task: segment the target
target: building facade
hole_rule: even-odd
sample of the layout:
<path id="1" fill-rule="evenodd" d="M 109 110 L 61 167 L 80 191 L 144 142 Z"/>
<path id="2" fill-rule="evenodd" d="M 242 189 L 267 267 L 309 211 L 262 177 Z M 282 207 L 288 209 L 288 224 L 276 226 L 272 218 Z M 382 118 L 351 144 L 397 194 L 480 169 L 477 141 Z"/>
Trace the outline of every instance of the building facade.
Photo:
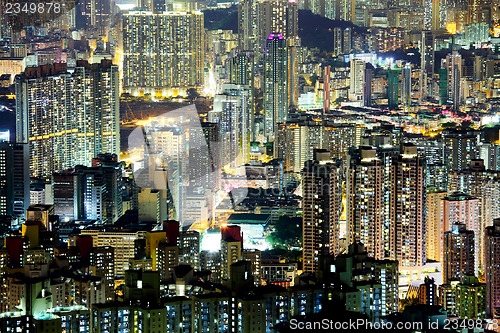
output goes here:
<path id="1" fill-rule="evenodd" d="M 341 194 L 340 171 L 339 166 L 331 161 L 329 156 L 329 152 L 325 150 L 315 150 L 314 155 L 314 159 L 306 162 L 302 172 L 303 186 L 303 268 L 305 272 L 315 272 L 318 268 L 318 261 L 320 256 L 336 255 L 339 249 L 339 221 L 341 210 Z"/>
<path id="2" fill-rule="evenodd" d="M 101 153 L 110 153 L 119 155 L 120 146 L 119 127 L 119 81 L 118 66 L 112 65 L 110 61 L 104 60 L 99 64 L 90 64 L 80 60 L 72 74 L 67 72 L 65 64 L 56 64 L 30 68 L 16 78 L 16 142 L 29 143 L 30 175 L 36 177 L 46 177 L 55 171 L 65 170 L 79 164 L 89 166 L 93 158 Z"/>
<path id="3" fill-rule="evenodd" d="M 156 96 L 174 96 L 181 95 L 186 96 L 188 88 L 199 89 L 203 85 L 205 60 L 204 53 L 204 17 L 202 13 L 197 11 L 170 11 L 157 14 L 150 12 L 138 12 L 132 11 L 123 16 L 123 42 L 124 50 L 123 87 L 125 91 L 135 95 L 143 95 L 147 93 Z M 149 29 L 144 29 L 145 25 Z"/>

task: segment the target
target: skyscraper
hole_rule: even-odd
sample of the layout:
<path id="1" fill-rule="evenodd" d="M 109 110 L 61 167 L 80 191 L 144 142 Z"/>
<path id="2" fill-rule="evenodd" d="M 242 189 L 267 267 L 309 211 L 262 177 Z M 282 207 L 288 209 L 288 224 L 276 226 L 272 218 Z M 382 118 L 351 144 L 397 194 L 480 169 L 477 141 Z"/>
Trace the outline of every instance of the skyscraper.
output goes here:
<path id="1" fill-rule="evenodd" d="M 275 142 L 275 155 L 276 157 L 284 160 L 284 170 L 292 170 L 295 172 L 301 172 L 305 162 L 313 157 L 311 149 L 322 148 L 321 143 L 322 139 L 318 139 L 321 134 L 321 127 L 307 122 L 295 122 L 289 121 L 289 122 L 277 124 L 277 128 Z"/>
<path id="2" fill-rule="evenodd" d="M 166 18 L 163 14 L 155 15 L 151 12 L 129 12 L 123 16 L 123 86 L 124 90 L 133 93 L 138 94 L 148 87 L 155 87 L 162 88 L 168 86 L 168 71 L 166 66 L 167 52 L 167 37 Z M 143 26 L 148 26 L 148 29 L 144 29 Z"/>
<path id="3" fill-rule="evenodd" d="M 275 128 L 276 124 L 287 120 L 289 102 L 288 89 L 288 81 L 289 59 L 287 42 L 280 33 L 272 33 L 266 41 L 266 46 L 264 58 L 264 135 L 269 139 L 274 138 L 275 134 Z"/>
<path id="4" fill-rule="evenodd" d="M 500 219 L 495 219 L 493 226 L 490 226 L 485 229 L 484 248 L 485 248 L 484 255 L 484 260 L 485 268 L 484 273 L 486 278 L 486 293 L 487 315 L 492 316 L 500 311 L 500 232 Z"/>
<path id="5" fill-rule="evenodd" d="M 280 0 L 271 0 L 267 1 L 257 0 L 246 0 L 239 3 L 238 8 L 238 47 L 240 51 L 254 51 L 256 58 L 261 59 L 265 48 L 264 40 L 266 40 L 271 33 L 279 33 L 286 39 L 293 40 L 295 46 L 298 36 L 298 5 L 296 1 Z"/>
<path id="6" fill-rule="evenodd" d="M 446 130 L 442 132 L 442 136 L 445 146 L 444 155 L 444 163 L 448 166 L 449 170 L 458 170 L 458 171 L 467 169 L 476 158 L 478 153 L 477 144 L 477 132 L 470 130 L 471 131 L 459 130 Z M 469 193 L 467 190 L 462 192 Z"/>
<path id="7" fill-rule="evenodd" d="M 55 205 L 55 213 L 65 222 L 79 218 L 78 212 L 77 185 L 77 177 L 70 171 L 62 173 L 56 173 L 52 175 L 52 181 L 53 201 Z M 101 205 L 96 201 L 95 203 L 96 207 Z"/>
<path id="8" fill-rule="evenodd" d="M 339 166 L 330 160 L 330 153 L 325 150 L 315 150 L 313 159 L 306 162 L 302 172 L 303 212 L 303 270 L 306 272 L 315 272 L 318 268 L 318 261 L 320 256 L 336 255 L 339 248 L 339 219 L 341 211 L 341 193 L 340 170 Z"/>
<path id="9" fill-rule="evenodd" d="M 456 223 L 461 223 L 465 224 L 468 230 L 472 230 L 476 233 L 481 230 L 476 229 L 479 224 L 479 199 L 460 192 L 455 192 L 450 195 L 443 198 L 443 217 L 444 231 L 448 231 L 451 230 L 451 226 Z"/>
<path id="10" fill-rule="evenodd" d="M 355 22 L 355 0 L 337 0 L 336 4 L 339 8 L 338 13 L 339 17 L 335 17 L 338 19 L 342 19 L 340 20 Z"/>
<path id="11" fill-rule="evenodd" d="M 387 90 L 388 100 L 388 107 L 392 110 L 397 108 L 399 103 L 399 77 L 400 69 L 389 69 L 388 72 L 388 86 Z"/>
<path id="12" fill-rule="evenodd" d="M 454 109 L 457 110 L 462 103 L 463 98 L 461 89 L 462 69 L 462 57 L 457 51 L 453 51 L 452 54 L 447 55 L 444 61 L 447 70 L 448 86 L 448 102 L 452 104 Z"/>
<path id="13" fill-rule="evenodd" d="M 348 228 L 347 239 L 348 245 L 359 243 L 363 244 L 369 256 L 378 260 L 384 258 L 384 249 L 382 228 L 383 226 L 383 194 L 382 189 L 384 172 L 384 167 L 383 162 L 377 157 L 375 148 L 367 147 L 362 147 L 358 149 L 351 149 L 349 153 L 347 167 L 346 196 L 347 206 L 346 210 L 347 214 L 347 224 Z"/>
<path id="14" fill-rule="evenodd" d="M 260 42 L 260 38 L 258 34 L 258 0 L 244 0 L 239 2 L 238 9 L 238 47 L 240 51 L 257 51 L 257 46 Z"/>
<path id="15" fill-rule="evenodd" d="M 195 269 L 199 269 L 200 265 L 200 233 L 196 231 L 189 231 L 185 232 L 181 232 L 179 236 L 179 262 L 191 265 Z"/>
<path id="16" fill-rule="evenodd" d="M 88 165 L 88 160 L 94 158 L 102 153 L 114 154 L 119 157 L 120 147 L 120 121 L 119 116 L 120 86 L 118 66 L 112 64 L 111 60 L 102 60 L 101 63 L 93 64 L 89 64 L 85 61 L 79 61 L 74 71 L 73 75 L 76 91 L 72 97 L 76 100 L 76 111 L 80 127 L 87 121 L 87 126 L 85 135 L 89 137 L 85 141 L 85 146 L 86 150 L 78 152 L 77 159 L 85 161 L 84 165 Z M 94 137 L 92 140 L 92 134 L 88 133 L 94 133 Z"/>
<path id="17" fill-rule="evenodd" d="M 241 230 L 239 226 L 225 226 L 222 230 L 221 248 L 220 252 L 221 260 L 221 279 L 226 280 L 230 278 L 230 266 L 238 261 L 242 260 L 243 243 L 243 239 L 241 234 Z M 227 232 L 228 229 L 232 231 Z"/>
<path id="18" fill-rule="evenodd" d="M 299 43 L 292 39 L 287 39 L 288 47 L 288 69 L 287 73 L 288 75 L 287 80 L 287 84 L 288 92 L 287 90 L 288 102 L 288 106 L 298 106 L 299 84 L 298 66 L 300 61 L 299 55 L 300 45 Z"/>
<path id="19" fill-rule="evenodd" d="M 412 70 L 410 64 L 406 64 L 401 70 L 401 105 L 402 103 L 404 109 L 406 110 L 410 107 L 411 101 L 411 94 L 412 90 L 411 79 L 411 74 Z"/>
<path id="20" fill-rule="evenodd" d="M 358 59 L 352 59 L 350 63 L 350 76 L 349 97 L 350 101 L 358 101 L 363 99 L 365 76 L 366 62 L 362 60 Z"/>
<path id="21" fill-rule="evenodd" d="M 466 170 L 450 172 L 449 185 L 449 192 L 459 191 L 467 193 L 475 198 L 480 198 L 479 205 L 479 225 L 474 229 L 479 231 L 475 232 L 476 242 L 476 246 L 480 252 L 476 259 L 479 271 L 484 271 L 484 255 L 485 251 L 484 242 L 484 228 L 493 225 L 494 219 L 498 216 L 499 212 L 498 202 L 500 199 L 500 180 L 496 171 L 489 171 L 484 169 L 484 164 L 482 160 L 473 160 L 471 165 Z"/>
<path id="22" fill-rule="evenodd" d="M 431 25 L 432 31 L 436 31 L 440 29 L 441 28 L 440 5 L 441 0 L 431 0 L 432 2 L 432 11 L 431 9 L 432 15 L 432 21 Z"/>
<path id="23" fill-rule="evenodd" d="M 0 141 L 0 215 L 8 215 L 16 217 L 24 217 L 30 204 L 30 186 L 29 167 L 28 144 L 5 142 Z"/>
<path id="24" fill-rule="evenodd" d="M 372 68 L 365 68 L 364 72 L 363 83 L 364 81 L 363 92 L 363 98 L 362 96 L 363 102 L 363 106 L 371 106 L 372 104 L 372 85 L 373 73 Z"/>
<path id="25" fill-rule="evenodd" d="M 486 284 L 479 282 L 478 278 L 474 276 L 464 276 L 461 283 L 457 284 L 455 292 L 456 298 L 456 313 L 459 318 L 470 319 L 486 319 Z"/>
<path id="26" fill-rule="evenodd" d="M 335 278 L 349 287 L 354 288 L 360 291 L 360 303 L 357 311 L 368 315 L 373 320 L 398 311 L 398 280 L 399 274 L 397 261 L 389 260 L 378 260 L 369 256 L 363 245 L 358 243 L 348 245 L 348 249 L 345 253 L 338 255 L 335 259 Z M 385 301 L 380 302 L 375 302 L 367 295 L 381 293 L 380 298 Z M 352 289 L 346 292 L 352 292 Z M 348 305 L 352 306 L 352 302 Z M 365 269 L 358 269 L 361 267 Z"/>
<path id="27" fill-rule="evenodd" d="M 189 88 L 199 88 L 203 85 L 204 71 L 204 17 L 202 13 L 197 11 L 172 11 L 155 14 L 151 12 L 138 12 L 132 11 L 123 16 L 123 37 L 124 53 L 123 86 L 125 91 L 137 95 L 148 93 L 160 96 L 185 95 Z M 145 25 L 149 29 L 144 29 Z"/>
<path id="28" fill-rule="evenodd" d="M 420 98 L 423 99 L 427 96 L 432 94 L 432 89 L 429 92 L 429 88 L 433 88 L 432 82 L 434 70 L 434 36 L 432 32 L 428 31 L 422 31 L 422 37 L 420 43 L 421 64 L 420 65 Z M 431 84 L 428 84 L 429 81 Z"/>
<path id="29" fill-rule="evenodd" d="M 443 258 L 443 236 L 445 231 L 443 224 L 443 204 L 442 199 L 447 196 L 447 191 L 442 191 L 436 188 L 427 188 L 427 202 L 426 200 L 428 216 L 427 231 L 427 258 L 433 260 L 442 262 Z"/>
<path id="30" fill-rule="evenodd" d="M 288 40 L 295 40 L 298 36 L 298 3 L 294 1 L 284 0 L 272 0 L 268 1 L 258 1 L 258 15 L 259 43 L 266 39 L 271 33 L 278 33 Z"/>
<path id="31" fill-rule="evenodd" d="M 342 54 L 343 54 L 343 47 L 344 33 L 342 28 L 338 27 L 334 27 L 333 30 L 334 37 L 333 52 L 334 56 L 338 56 Z"/>
<path id="32" fill-rule="evenodd" d="M 107 26 L 109 26 L 111 14 L 112 14 L 112 6 L 115 2 L 108 0 L 99 0 L 95 1 L 87 0 L 76 2 L 75 13 L 76 28 L 80 29 L 85 29 L 96 28 L 100 33 L 104 33 Z"/>
<path id="33" fill-rule="evenodd" d="M 219 132 L 221 160 L 222 165 L 229 165 L 233 167 L 243 165 L 249 161 L 250 149 L 250 142 L 252 138 L 253 118 L 253 109 L 251 101 L 251 96 L 250 87 L 245 85 L 224 84 L 222 88 L 222 93 L 214 96 L 214 109 L 210 113 L 210 121 L 218 123 Z"/>
<path id="34" fill-rule="evenodd" d="M 464 223 L 466 230 L 471 230 L 474 235 L 478 235 L 482 232 L 482 228 L 480 226 L 480 204 L 478 199 L 460 192 L 455 192 L 443 199 L 443 230 L 446 232 L 452 230 L 452 226 L 457 223 Z M 482 243 L 476 241 L 474 248 L 474 257 L 475 261 L 474 265 L 475 269 L 473 275 L 478 275 L 480 270 L 481 270 L 479 266 L 480 262 L 479 257 L 482 251 Z"/>
<path id="35" fill-rule="evenodd" d="M 16 128 L 17 142 L 29 143 L 30 169 L 31 176 L 40 177 L 48 177 L 52 172 L 64 170 L 79 164 L 89 166 L 92 158 L 101 153 L 119 154 L 119 83 L 118 66 L 112 65 L 110 60 L 104 60 L 99 64 L 89 64 L 85 61 L 79 61 L 72 75 L 67 72 L 65 64 L 56 64 L 29 68 L 22 74 L 16 77 L 17 115 Z"/>
<path id="36" fill-rule="evenodd" d="M 391 165 L 391 181 L 392 187 L 390 193 L 390 217 L 391 221 L 390 234 L 390 251 L 391 259 L 399 260 L 400 270 L 408 270 L 419 269 L 425 264 L 426 258 L 426 216 L 424 215 L 426 199 L 425 186 L 425 160 L 421 157 L 417 155 L 417 147 L 412 144 L 403 144 L 399 156 L 393 157 Z"/>
<path id="37" fill-rule="evenodd" d="M 324 67 L 323 72 L 324 70 L 323 77 L 323 86 L 324 84 L 323 91 L 323 113 L 328 113 L 330 110 L 331 99 L 330 84 L 331 68 L 329 65 Z M 371 92 L 371 85 L 370 87 L 370 94 Z"/>
<path id="38" fill-rule="evenodd" d="M 254 126 L 255 111 L 254 96 L 254 80 L 255 60 L 253 52 L 239 52 L 236 56 L 229 60 L 230 68 L 230 81 L 229 83 L 237 85 L 244 85 L 249 87 L 250 100 L 249 101 L 250 105 L 249 114 L 249 118 L 251 122 L 249 130 L 251 136 L 251 140 L 255 140 L 256 133 Z"/>
<path id="39" fill-rule="evenodd" d="M 471 275 L 475 275 L 474 271 L 475 265 L 475 243 L 474 232 L 470 230 L 466 230 L 465 224 L 458 223 L 451 226 L 451 231 L 444 232 L 444 244 L 443 275 L 443 283 L 447 284 L 453 281 L 461 281 L 464 276 Z"/>
<path id="40" fill-rule="evenodd" d="M 253 87 L 254 71 L 254 55 L 250 52 L 239 52 L 236 56 L 230 59 L 230 83 L 238 85 L 248 85 Z"/>
<path id="41" fill-rule="evenodd" d="M 113 223 L 121 217 L 123 212 L 122 193 L 122 168 L 120 163 L 116 161 L 116 155 L 115 160 L 90 167 L 78 165 L 74 168 L 60 173 L 54 173 L 52 176 L 52 191 L 56 214 L 66 221 L 77 219 L 92 220 L 97 220 L 103 223 Z M 99 158 L 104 159 L 102 155 Z"/>

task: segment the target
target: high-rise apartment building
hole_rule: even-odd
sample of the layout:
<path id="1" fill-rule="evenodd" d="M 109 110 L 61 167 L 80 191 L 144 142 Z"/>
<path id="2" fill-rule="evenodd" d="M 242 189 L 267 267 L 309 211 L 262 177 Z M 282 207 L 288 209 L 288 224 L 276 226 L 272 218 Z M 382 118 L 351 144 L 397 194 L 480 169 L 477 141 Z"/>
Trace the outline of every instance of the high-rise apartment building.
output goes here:
<path id="1" fill-rule="evenodd" d="M 485 254 L 484 239 L 484 228 L 493 225 L 494 219 L 499 216 L 499 205 L 497 204 L 500 199 L 500 182 L 499 173 L 495 171 L 484 170 L 484 161 L 480 160 L 472 160 L 472 164 L 467 169 L 460 171 L 454 171 L 450 172 L 449 181 L 449 187 L 448 191 L 451 193 L 458 191 L 466 193 L 475 198 L 480 198 L 479 203 L 479 224 L 472 230 L 478 230 L 479 234 L 475 231 L 476 245 L 480 254 L 476 257 L 478 271 L 484 271 L 484 258 Z"/>
<path id="2" fill-rule="evenodd" d="M 484 161 L 484 165 L 486 170 L 490 170 L 499 171 L 500 169 L 500 146 L 496 143 L 481 143 L 478 148 L 479 148 L 479 158 Z"/>
<path id="3" fill-rule="evenodd" d="M 259 21 L 258 20 L 258 0 L 244 0 L 239 2 L 238 9 L 238 47 L 240 51 L 257 51 L 257 47 L 260 42 L 260 38 L 258 34 Z"/>
<path id="4" fill-rule="evenodd" d="M 325 143 L 324 136 L 324 129 L 321 123 L 305 122 L 299 122 L 289 121 L 291 122 L 281 123 L 277 125 L 278 129 L 275 140 L 276 157 L 284 160 L 284 166 L 285 170 L 291 170 L 294 172 L 301 172 L 305 162 L 313 158 L 313 149 L 328 149 L 323 144 Z"/>
<path id="5" fill-rule="evenodd" d="M 350 147 L 359 146 L 364 132 L 364 128 L 354 124 L 336 123 L 328 121 L 321 121 L 317 120 L 307 121 L 290 120 L 285 123 L 278 123 L 275 141 L 275 157 L 284 160 L 284 169 L 300 173 L 306 161 L 313 158 L 313 149 L 325 149 L 329 151 L 332 159 L 345 159 Z"/>
<path id="6" fill-rule="evenodd" d="M 372 92 L 373 70 L 370 68 L 365 68 L 363 75 L 363 80 L 364 84 L 363 89 L 363 94 L 362 98 L 363 102 L 363 106 L 368 106 L 368 107 L 372 105 Z"/>
<path id="7" fill-rule="evenodd" d="M 134 241 L 138 239 L 145 239 L 147 231 L 135 231 L 127 229 L 109 228 L 97 228 L 85 229 L 81 231 L 81 235 L 85 235 L 92 236 L 93 244 L 94 247 L 106 247 L 108 246 L 114 249 L 114 272 L 115 276 L 124 277 L 125 270 L 129 269 L 131 259 L 135 258 L 135 246 Z"/>
<path id="8" fill-rule="evenodd" d="M 457 51 L 453 51 L 452 54 L 447 55 L 445 60 L 443 58 L 444 66 L 447 70 L 448 86 L 448 102 L 453 105 L 454 110 L 458 110 L 459 106 L 463 103 L 462 88 L 461 89 L 462 71 L 462 57 Z"/>
<path id="9" fill-rule="evenodd" d="M 383 229 L 383 187 L 384 167 L 383 162 L 377 157 L 375 148 L 369 147 L 360 147 L 362 148 L 350 150 L 348 157 L 347 170 L 346 193 L 347 211 L 347 244 L 362 243 L 370 257 L 378 260 L 384 258 L 384 249 L 382 227 Z"/>
<path id="10" fill-rule="evenodd" d="M 391 169 L 390 212 L 391 225 L 390 228 L 390 255 L 392 260 L 399 260 L 400 270 L 408 270 L 419 269 L 425 264 L 426 258 L 426 221 L 425 210 L 426 198 L 425 175 L 425 159 L 417 155 L 417 147 L 412 144 L 404 144 L 401 147 L 400 155 L 392 158 Z"/>
<path id="11" fill-rule="evenodd" d="M 440 6 L 441 0 L 431 0 L 431 20 L 432 18 L 431 25 L 432 31 L 436 31 L 440 29 L 441 27 Z"/>
<path id="12" fill-rule="evenodd" d="M 119 131 L 119 83 L 118 66 L 112 65 L 110 60 L 104 60 L 99 64 L 90 64 L 79 60 L 73 74 L 67 73 L 65 64 L 56 64 L 29 68 L 22 74 L 16 77 L 17 115 L 16 130 L 17 142 L 28 143 L 30 160 L 30 175 L 37 177 L 47 177 L 53 172 L 67 169 L 77 165 L 90 165 L 92 158 L 101 153 L 110 153 L 119 155 L 120 144 Z"/>
<path id="13" fill-rule="evenodd" d="M 276 124 L 287 120 L 289 103 L 288 87 L 289 55 L 287 41 L 281 33 L 272 33 L 267 38 L 264 59 L 264 135 L 270 140 L 275 137 Z"/>
<path id="14" fill-rule="evenodd" d="M 401 70 L 401 103 L 404 109 L 406 109 L 406 110 L 410 107 L 411 101 L 412 86 L 411 81 L 412 69 L 410 64 L 406 64 Z"/>
<path id="15" fill-rule="evenodd" d="M 89 29 L 93 28 L 98 29 L 99 33 L 104 33 L 109 26 L 110 22 L 110 18 L 113 12 L 113 8 L 114 2 L 109 0 L 99 0 L 95 1 L 87 0 L 77 2 L 76 4 L 74 18 L 76 25 L 77 29 Z"/>
<path id="16" fill-rule="evenodd" d="M 302 172 L 303 216 L 303 268 L 305 272 L 313 272 L 317 271 L 319 257 L 323 256 L 336 255 L 339 248 L 339 221 L 341 210 L 342 200 L 341 196 L 340 167 L 330 159 L 330 154 L 327 150 L 314 150 L 314 155 L 313 159 L 306 162 Z"/>
<path id="17" fill-rule="evenodd" d="M 457 284 L 455 288 L 456 310 L 456 314 L 458 318 L 469 319 L 486 319 L 486 284 L 479 282 L 478 278 L 474 276 L 464 276 L 461 283 Z"/>
<path id="18" fill-rule="evenodd" d="M 52 196 L 55 207 L 55 212 L 64 221 L 70 221 L 78 219 L 87 220 L 95 220 L 105 223 L 113 223 L 119 219 L 123 214 L 122 181 L 122 168 L 115 155 L 100 155 L 94 161 L 99 161 L 97 165 L 93 162 L 95 166 L 89 167 L 79 165 L 74 168 L 58 173 L 52 174 Z"/>
<path id="19" fill-rule="evenodd" d="M 371 44 L 370 46 L 373 51 L 380 53 L 391 51 L 394 51 L 399 48 L 404 48 L 405 44 L 405 29 L 400 27 L 388 28 L 381 28 L 371 27 Z"/>
<path id="20" fill-rule="evenodd" d="M 242 255 L 242 260 L 251 262 L 251 268 L 252 276 L 254 280 L 254 284 L 257 286 L 261 284 L 262 267 L 261 266 L 262 255 L 261 251 L 253 249 L 254 250 L 243 250 Z"/>
<path id="21" fill-rule="evenodd" d="M 420 41 L 420 52 L 421 56 L 420 73 L 420 98 L 422 99 L 427 96 L 432 95 L 432 89 L 429 92 L 429 88 L 433 88 L 432 82 L 434 70 L 434 36 L 432 32 L 428 31 L 422 31 L 422 37 Z"/>
<path id="22" fill-rule="evenodd" d="M 460 192 L 455 192 L 443 199 L 443 231 L 446 232 L 452 230 L 452 226 L 457 223 L 464 223 L 466 230 L 472 231 L 475 235 L 479 235 L 482 231 L 480 227 L 480 214 L 479 210 L 480 204 L 478 199 Z M 480 256 L 481 252 L 482 244 L 476 241 L 474 249 L 475 252 L 474 257 L 476 261 L 474 274 L 471 274 L 477 276 L 480 270 L 478 257 Z"/>
<path id="23" fill-rule="evenodd" d="M 299 8 L 309 10 L 314 14 L 322 16 L 328 18 L 332 20 L 339 19 L 340 13 L 340 7 L 341 1 L 337 0 L 307 0 L 303 3 L 304 8 Z"/>
<path id="24" fill-rule="evenodd" d="M 343 29 L 339 27 L 335 27 L 334 29 L 333 27 L 334 39 L 333 52 L 334 56 L 338 56 L 342 54 L 344 50 L 343 47 L 344 34 Z"/>
<path id="25" fill-rule="evenodd" d="M 359 291 L 358 301 L 360 303 L 357 311 L 367 315 L 372 320 L 378 320 L 381 316 L 385 316 L 398 311 L 398 280 L 399 274 L 397 261 L 389 260 L 377 260 L 369 255 L 362 244 L 356 243 L 348 245 L 348 251 L 340 255 L 335 258 L 335 272 L 331 273 L 342 283 L 355 290 Z M 379 302 L 374 301 L 367 295 L 377 295 L 382 300 Z M 354 302 L 349 302 L 348 306 L 352 306 Z M 365 269 L 358 269 L 361 267 Z"/>
<path id="26" fill-rule="evenodd" d="M 278 33 L 282 35 L 285 40 L 296 40 L 298 37 L 298 3 L 293 1 L 285 0 L 273 0 L 269 1 L 258 1 L 258 41 L 262 46 L 262 41 L 269 37 L 270 34 L 274 33 Z"/>
<path id="27" fill-rule="evenodd" d="M 350 78 L 349 95 L 349 99 L 353 101 L 357 101 L 362 100 L 363 96 L 363 92 L 365 80 L 365 76 L 366 62 L 362 60 L 358 59 L 352 59 L 350 63 Z"/>
<path id="28" fill-rule="evenodd" d="M 220 160 L 222 166 L 227 165 L 234 167 L 248 163 L 250 156 L 250 143 L 252 139 L 253 119 L 253 108 L 251 96 L 251 87 L 244 85 L 224 84 L 222 88 L 222 92 L 214 97 L 214 104 L 213 111 L 210 111 L 210 121 L 218 124 L 220 145 Z"/>
<path id="29" fill-rule="evenodd" d="M 115 264 L 115 248 L 108 246 L 103 246 L 101 247 L 94 247 L 90 255 L 90 262 L 92 274 L 96 276 L 101 277 L 104 285 L 105 295 L 106 301 L 115 301 L 114 293 L 115 294 L 114 290 Z"/>
<path id="30" fill-rule="evenodd" d="M 231 59 L 229 63 L 230 71 L 230 83 L 238 85 L 247 85 L 253 87 L 254 77 L 254 57 L 252 52 L 246 52 L 240 51 L 236 56 Z"/>
<path id="31" fill-rule="evenodd" d="M 339 9 L 335 9 L 336 15 L 335 19 L 340 19 L 346 21 L 355 22 L 355 1 L 351 0 L 336 0 L 336 5 Z"/>
<path id="32" fill-rule="evenodd" d="M 231 265 L 242 259 L 242 241 L 238 240 L 229 237 L 221 240 L 220 260 L 221 270 L 221 279 L 226 280 L 230 278 L 230 269 Z"/>
<path id="33" fill-rule="evenodd" d="M 500 311 L 500 232 L 500 219 L 495 219 L 493 226 L 486 227 L 484 241 L 484 274 L 486 278 L 486 295 L 487 315 L 492 316 Z"/>
<path id="34" fill-rule="evenodd" d="M 444 231 L 448 231 L 451 230 L 451 226 L 456 223 L 462 223 L 466 225 L 467 230 L 472 230 L 476 233 L 480 231 L 476 229 L 479 224 L 479 199 L 460 192 L 455 192 L 443 198 L 443 219 Z"/>
<path id="35" fill-rule="evenodd" d="M 447 130 L 442 133 L 444 145 L 445 145 L 444 150 L 445 155 L 444 158 L 444 164 L 451 170 L 465 170 L 471 165 L 473 160 L 478 157 L 478 153 L 477 144 L 478 140 L 477 133 L 473 131 Z M 466 191 L 463 192 L 471 194 Z"/>
<path id="36" fill-rule="evenodd" d="M 0 215 L 7 215 L 19 217 L 24 217 L 30 204 L 30 181 L 29 164 L 28 145 L 21 143 L 4 142 L 0 141 Z"/>
<path id="37" fill-rule="evenodd" d="M 123 86 L 124 90 L 135 95 L 142 95 L 146 93 L 156 96 L 167 96 L 186 95 L 188 89 L 192 88 L 197 89 L 203 85 L 204 71 L 204 17 L 202 13 L 197 11 L 172 11 L 155 14 L 151 12 L 139 12 L 134 11 L 124 14 L 123 23 L 124 66 L 123 73 Z M 149 29 L 144 29 L 145 25 Z"/>
<path id="38" fill-rule="evenodd" d="M 271 33 L 279 33 L 286 39 L 292 41 L 293 46 L 298 44 L 298 5 L 296 1 L 280 0 L 272 0 L 268 1 L 256 0 L 246 0 L 239 3 L 238 10 L 238 18 L 239 22 L 238 29 L 238 47 L 240 51 L 250 51 L 254 52 L 257 59 L 261 59 L 265 50 L 265 44 L 263 43 Z"/>
<path id="39" fill-rule="evenodd" d="M 427 227 L 427 259 L 429 259 L 442 262 L 443 258 L 443 236 L 445 232 L 443 222 L 443 204 L 442 200 L 447 196 L 447 192 L 434 188 L 427 188 L 427 210 L 428 214 Z"/>
<path id="40" fill-rule="evenodd" d="M 397 108 L 399 104 L 399 78 L 401 70 L 399 69 L 389 69 L 388 72 L 388 82 L 387 89 L 388 105 L 389 109 L 393 110 Z"/>
<path id="41" fill-rule="evenodd" d="M 212 171 L 220 169 L 221 149 L 219 139 L 219 124 L 216 122 L 203 122 L 201 128 L 192 128 L 189 132 L 189 141 L 190 145 L 189 156 L 189 160 L 191 165 L 189 172 L 190 185 L 199 188 L 205 188 L 209 186 L 214 189 L 218 189 L 220 185 L 220 173 Z M 214 120 L 219 122 L 219 117 Z M 208 116 L 211 117 L 212 113 L 211 111 Z"/>
<path id="42" fill-rule="evenodd" d="M 189 231 L 185 232 L 181 232 L 179 236 L 179 262 L 191 265 L 195 269 L 199 269 L 200 265 L 200 233 L 196 231 Z"/>
<path id="43" fill-rule="evenodd" d="M 451 230 L 444 233 L 444 257 L 442 266 L 443 268 L 443 283 L 448 284 L 452 281 L 461 281 L 464 276 L 469 275 L 474 275 L 475 261 L 475 244 L 474 231 L 466 229 L 466 225 L 458 223 L 451 226 Z"/>
<path id="44" fill-rule="evenodd" d="M 152 257 L 154 257 L 153 262 L 157 262 L 153 266 L 153 270 L 158 270 L 161 279 L 169 279 L 173 276 L 174 268 L 179 265 L 179 248 L 177 245 L 161 242 L 156 249 L 154 254 L 152 253 Z"/>

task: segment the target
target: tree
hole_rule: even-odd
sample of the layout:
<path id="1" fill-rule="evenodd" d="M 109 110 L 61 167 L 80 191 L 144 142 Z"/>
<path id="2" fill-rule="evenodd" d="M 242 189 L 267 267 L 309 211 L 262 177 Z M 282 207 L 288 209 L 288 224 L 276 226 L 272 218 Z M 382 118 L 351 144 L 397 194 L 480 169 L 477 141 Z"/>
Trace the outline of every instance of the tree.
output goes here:
<path id="1" fill-rule="evenodd" d="M 196 101 L 196 99 L 200 97 L 199 93 L 198 92 L 195 88 L 191 88 L 187 89 L 187 97 L 190 101 L 191 103 L 195 101 Z"/>
<path id="2" fill-rule="evenodd" d="M 302 238 L 302 218 L 298 217 L 293 217 L 283 216 L 279 218 L 274 227 L 275 230 L 267 237 L 268 241 L 272 244 L 274 248 L 283 248 L 288 249 L 292 247 L 300 245 Z"/>
<path id="3" fill-rule="evenodd" d="M 416 297 L 409 297 L 411 298 L 400 299 L 400 311 L 403 311 L 406 306 L 414 306 L 419 304 L 419 299 Z"/>

